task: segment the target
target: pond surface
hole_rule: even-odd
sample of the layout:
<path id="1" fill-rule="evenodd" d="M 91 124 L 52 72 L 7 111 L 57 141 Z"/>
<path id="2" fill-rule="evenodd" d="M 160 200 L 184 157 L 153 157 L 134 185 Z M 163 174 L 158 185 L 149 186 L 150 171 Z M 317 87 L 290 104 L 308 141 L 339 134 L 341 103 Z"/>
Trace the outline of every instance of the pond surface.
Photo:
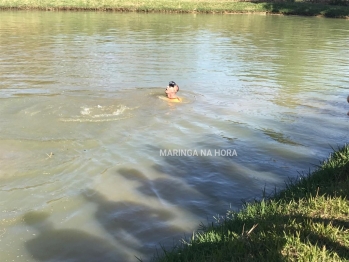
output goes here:
<path id="1" fill-rule="evenodd" d="M 137 261 L 136 256 L 147 262 L 161 245 L 169 247 L 198 228 L 199 224 L 214 221 L 213 216 L 224 215 L 229 208 L 239 210 L 243 201 L 261 197 L 264 189 L 270 194 L 275 188 L 282 188 L 286 180 L 312 170 L 336 148 L 348 141 L 348 105 L 346 101 L 349 83 L 349 20 L 252 15 L 139 14 L 135 13 L 55 12 L 16 12 L 2 11 L 0 16 L 0 256 L 2 261 Z M 163 100 L 165 87 L 171 79 L 178 83 L 183 103 L 170 103 Z"/>

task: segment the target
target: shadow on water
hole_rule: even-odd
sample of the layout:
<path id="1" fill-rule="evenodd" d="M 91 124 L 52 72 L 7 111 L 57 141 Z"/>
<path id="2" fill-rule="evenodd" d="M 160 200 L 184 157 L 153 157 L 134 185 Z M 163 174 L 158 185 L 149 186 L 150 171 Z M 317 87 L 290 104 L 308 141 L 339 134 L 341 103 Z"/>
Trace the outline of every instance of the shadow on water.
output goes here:
<path id="1" fill-rule="evenodd" d="M 84 194 L 85 199 L 97 205 L 97 210 L 95 214 L 96 219 L 105 230 L 109 234 L 113 237 L 118 244 L 118 249 L 127 248 L 134 248 L 135 254 L 140 254 L 140 259 L 143 255 L 147 256 L 152 254 L 158 245 L 165 238 L 172 238 L 172 236 L 177 235 L 183 231 L 181 228 L 171 225 L 170 224 L 174 217 L 173 213 L 137 203 L 138 202 L 124 201 L 111 201 L 97 191 L 89 189 Z M 122 259 L 118 259 L 118 261 L 123 261 Z"/>
<path id="2" fill-rule="evenodd" d="M 151 167 L 158 173 L 164 174 L 165 177 L 150 179 L 136 169 L 132 168 L 122 168 L 117 171 L 124 177 L 129 180 L 134 180 L 141 184 L 136 188 L 143 196 L 159 199 L 170 205 L 177 206 L 191 214 L 197 215 L 202 218 L 206 217 L 208 220 L 212 220 L 214 214 L 225 214 L 226 210 L 230 208 L 231 201 L 238 200 L 232 205 L 240 206 L 242 203 L 242 195 L 247 196 L 253 195 L 256 190 L 263 191 L 257 181 L 243 173 L 239 166 L 231 159 L 218 159 L 213 157 L 189 156 L 163 156 L 159 164 L 155 164 Z M 148 149 L 158 155 L 161 148 L 148 145 Z"/>
<path id="3" fill-rule="evenodd" d="M 138 191 L 146 196 L 162 199 L 173 205 L 178 205 L 185 210 L 203 217 L 214 215 L 213 210 L 224 214 L 231 204 L 235 208 L 240 208 L 243 201 L 261 197 L 266 185 L 270 189 L 275 190 L 275 186 L 283 186 L 289 175 L 290 171 L 283 164 L 288 162 L 290 166 L 301 162 L 309 168 L 309 163 L 314 162 L 313 157 L 302 154 L 296 154 L 297 148 L 302 146 L 295 142 L 285 141 L 284 137 L 273 137 L 270 146 L 251 145 L 249 149 L 240 141 L 213 134 L 200 137 L 198 143 L 188 144 L 185 149 L 191 150 L 192 155 L 177 154 L 170 148 L 159 145 L 147 145 L 147 152 L 154 156 L 158 156 L 152 167 L 158 173 L 163 173 L 165 177 L 150 179 L 136 169 L 130 168 L 122 168 L 117 171 L 126 179 L 139 182 Z M 236 149 L 237 155 L 219 155 L 219 152 L 232 152 Z M 260 135 L 261 130 L 254 130 L 255 135 Z M 161 151 L 166 151 L 165 155 L 159 156 Z M 193 150 L 197 150 L 197 155 L 194 155 Z M 205 156 L 202 152 L 211 153 Z M 285 143 L 287 148 L 282 149 Z"/>
<path id="4" fill-rule="evenodd" d="M 142 173 L 138 170 L 133 168 L 122 168 L 117 171 L 126 179 L 132 181 L 136 181 L 141 184 L 137 189 L 142 195 L 155 199 L 159 199 L 164 202 L 170 205 L 175 206 L 179 206 L 181 210 L 185 212 L 204 215 L 209 213 L 209 209 L 205 208 L 205 205 L 200 205 L 201 202 L 207 201 L 206 196 L 201 192 L 187 184 L 182 180 L 169 177 L 167 178 L 157 178 L 152 180 L 148 178 Z M 215 205 L 211 202 L 211 206 Z"/>
<path id="5" fill-rule="evenodd" d="M 169 156 L 169 151 L 163 156 L 159 156 L 160 152 L 166 150 L 164 147 L 151 145 L 147 145 L 147 152 L 157 158 L 152 167 L 157 173 L 163 174 L 162 177 L 151 179 L 135 168 L 119 168 L 118 173 L 126 179 L 132 181 L 136 181 L 140 184 L 136 189 L 144 196 L 164 201 L 169 205 L 177 206 L 189 214 L 193 214 L 202 218 L 208 217 L 208 220 L 212 220 L 215 214 L 225 214 L 227 209 L 231 207 L 235 209 L 240 208 L 244 200 L 256 197 L 256 192 L 260 192 L 258 196 L 262 195 L 264 187 L 265 180 L 269 180 L 274 188 L 275 183 L 280 183 L 280 179 L 275 174 L 255 165 L 248 167 L 239 162 L 238 157 L 232 153 L 236 146 L 235 141 L 226 139 L 218 136 L 210 136 L 211 142 L 196 144 L 192 146 L 188 145 L 187 149 L 193 149 L 188 155 L 176 155 L 173 150 Z M 221 153 L 231 151 L 231 156 L 215 156 L 215 150 L 225 150 Z M 258 178 L 254 175 L 263 173 L 262 178 Z M 210 153 L 204 157 L 202 152 Z M 195 156 L 194 150 L 198 150 Z M 219 140 L 221 143 L 214 143 Z"/>
<path id="6" fill-rule="evenodd" d="M 49 215 L 48 213 L 32 211 L 25 214 L 24 221 L 29 225 L 36 229 L 38 232 L 36 237 L 26 242 L 26 247 L 32 255 L 35 260 L 40 261 L 70 261 L 83 262 L 87 261 L 92 262 L 98 262 L 102 261 L 106 262 L 127 261 L 123 253 L 118 251 L 116 247 L 106 240 L 92 235 L 83 231 L 70 229 L 55 229 L 52 223 L 48 219 Z"/>
<path id="7" fill-rule="evenodd" d="M 261 196 L 266 183 L 273 189 L 277 185 L 283 184 L 285 178 L 280 175 L 281 171 L 275 168 L 276 163 L 269 159 L 276 157 L 278 153 L 270 149 L 269 155 L 261 150 L 251 148 L 249 149 L 244 148 L 239 142 L 215 135 L 211 135 L 202 139 L 203 141 L 192 146 L 188 145 L 188 148 L 197 149 L 198 155 L 194 156 L 175 155 L 172 150 L 172 155 L 161 156 L 159 162 L 153 164 L 152 168 L 161 173 L 166 174 L 167 178 L 158 178 L 150 181 L 144 177 L 135 176 L 133 179 L 142 181 L 142 185 L 137 189 L 142 193 L 148 196 L 157 196 L 171 203 L 185 205 L 187 210 L 193 210 L 194 205 L 197 209 L 201 209 L 201 214 L 212 214 L 212 206 L 217 210 L 217 206 L 222 205 L 220 211 L 225 212 L 229 208 L 229 204 L 239 208 L 244 200 L 254 198 L 256 198 L 256 192 L 260 192 L 257 196 Z M 148 151 L 158 155 L 162 151 L 166 150 L 166 147 L 148 145 Z M 127 170 L 119 170 L 120 174 L 129 179 L 131 177 Z M 226 152 L 234 152 L 235 148 L 238 155 L 222 155 Z M 200 205 L 204 202 L 208 203 L 206 210 Z M 201 154 L 201 148 L 205 152 L 211 152 L 207 155 Z M 255 160 L 260 163 L 254 163 Z"/>

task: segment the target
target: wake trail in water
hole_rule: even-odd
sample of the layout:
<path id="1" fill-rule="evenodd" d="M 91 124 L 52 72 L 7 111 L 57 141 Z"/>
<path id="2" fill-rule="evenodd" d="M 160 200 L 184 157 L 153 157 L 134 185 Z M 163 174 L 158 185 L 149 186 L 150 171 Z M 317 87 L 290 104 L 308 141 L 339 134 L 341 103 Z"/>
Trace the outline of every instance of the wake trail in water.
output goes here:
<path id="1" fill-rule="evenodd" d="M 91 107 L 83 106 L 80 111 L 80 115 L 67 118 L 60 118 L 60 121 L 65 122 L 104 122 L 117 121 L 130 118 L 133 116 L 130 111 L 136 108 L 131 108 L 124 105 L 114 106 L 104 106 L 98 105 Z"/>

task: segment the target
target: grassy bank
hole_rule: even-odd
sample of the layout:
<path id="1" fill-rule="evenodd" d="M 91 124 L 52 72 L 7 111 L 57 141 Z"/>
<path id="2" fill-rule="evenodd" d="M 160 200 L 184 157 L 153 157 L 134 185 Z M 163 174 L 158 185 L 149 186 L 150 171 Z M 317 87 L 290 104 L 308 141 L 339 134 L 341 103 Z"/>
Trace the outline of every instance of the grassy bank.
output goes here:
<path id="1" fill-rule="evenodd" d="M 166 252 L 157 257 L 156 261 L 176 261 L 180 262 L 193 261 L 201 262 L 234 261 L 326 261 L 349 261 L 349 145 L 331 154 L 330 158 L 316 171 L 309 175 L 302 178 L 296 183 L 289 184 L 285 190 L 268 199 L 245 204 L 241 212 L 228 212 L 227 217 L 218 223 L 210 226 L 205 226 L 188 241 L 176 247 L 170 252 Z"/>
<path id="2" fill-rule="evenodd" d="M 126 11 L 149 12 L 184 12 L 188 13 L 192 12 L 215 13 L 270 13 L 292 15 L 323 16 L 328 17 L 349 18 L 349 6 L 343 6 L 324 4 L 314 4 L 307 2 L 292 2 L 290 1 L 281 3 L 265 2 L 251 3 L 253 2 L 238 2 L 226 0 L 215 0 L 211 1 L 203 0 L 146 0 L 142 1 L 138 0 L 0 0 L 0 9 L 28 9 L 51 10 L 85 10 L 108 11 Z M 347 4 L 349 0 L 341 0 L 343 4 Z"/>

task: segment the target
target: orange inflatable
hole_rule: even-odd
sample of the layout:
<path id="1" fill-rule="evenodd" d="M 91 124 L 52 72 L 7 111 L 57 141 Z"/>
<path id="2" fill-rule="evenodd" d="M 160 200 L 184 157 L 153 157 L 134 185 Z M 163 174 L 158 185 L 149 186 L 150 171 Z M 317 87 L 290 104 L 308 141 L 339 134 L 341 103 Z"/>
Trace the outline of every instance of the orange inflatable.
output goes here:
<path id="1" fill-rule="evenodd" d="M 160 99 L 173 103 L 182 103 L 182 98 L 178 97 L 174 98 L 163 97 L 159 97 Z"/>

